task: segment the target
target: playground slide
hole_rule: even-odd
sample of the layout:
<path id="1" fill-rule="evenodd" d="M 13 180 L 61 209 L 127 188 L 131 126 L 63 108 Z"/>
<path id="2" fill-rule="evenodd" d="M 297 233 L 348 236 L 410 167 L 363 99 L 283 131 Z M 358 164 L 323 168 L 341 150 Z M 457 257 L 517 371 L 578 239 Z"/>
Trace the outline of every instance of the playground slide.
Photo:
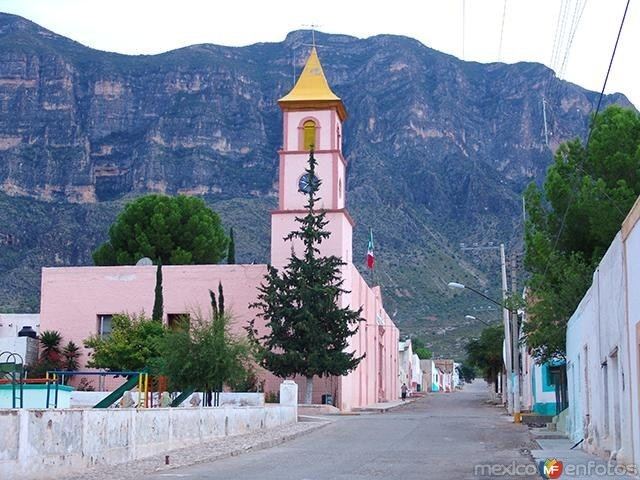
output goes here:
<path id="1" fill-rule="evenodd" d="M 194 389 L 187 389 L 179 394 L 171 403 L 171 407 L 177 407 L 191 395 L 194 391 Z"/>
<path id="2" fill-rule="evenodd" d="M 126 391 L 130 390 L 138 385 L 139 374 L 135 374 L 130 377 L 128 381 L 112 392 L 92 408 L 108 408 L 114 403 L 120 399 Z"/>

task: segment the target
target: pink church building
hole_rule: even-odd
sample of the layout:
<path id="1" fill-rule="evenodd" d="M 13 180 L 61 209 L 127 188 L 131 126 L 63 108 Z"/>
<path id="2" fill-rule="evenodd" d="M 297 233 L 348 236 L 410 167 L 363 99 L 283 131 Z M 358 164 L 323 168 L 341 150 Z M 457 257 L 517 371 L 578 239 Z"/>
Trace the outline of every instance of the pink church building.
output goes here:
<path id="1" fill-rule="evenodd" d="M 283 112 L 283 144 L 279 154 L 279 189 L 278 208 L 271 213 L 271 264 L 277 267 L 285 265 L 292 250 L 301 246 L 282 239 L 289 233 L 299 227 L 294 218 L 302 213 L 306 202 L 304 174 L 311 146 L 318 163 L 316 171 L 322 182 L 319 193 L 321 200 L 319 207 L 327 212 L 328 226 L 331 236 L 321 244 L 321 254 L 339 256 L 346 264 L 341 271 L 349 293 L 342 295 L 340 302 L 355 309 L 363 307 L 359 331 L 350 339 L 350 349 L 366 356 L 355 370 L 343 377 L 314 378 L 314 403 L 320 403 L 322 395 L 331 394 L 339 408 L 346 411 L 379 402 L 394 400 L 399 396 L 398 371 L 398 330 L 384 309 L 380 289 L 367 284 L 353 264 L 352 245 L 352 231 L 354 223 L 346 208 L 345 187 L 346 161 L 342 152 L 342 125 L 346 118 L 346 111 L 341 99 L 331 91 L 314 47 L 294 88 L 278 102 Z M 112 267 L 82 267 L 42 268 L 41 330 L 59 330 L 66 341 L 72 340 L 79 345 L 92 334 L 109 334 L 113 314 L 151 312 L 154 300 L 155 266 L 116 266 Z M 244 334 L 244 327 L 258 312 L 248 306 L 256 300 L 258 286 L 262 283 L 267 269 L 265 265 L 185 265 L 163 267 L 163 281 L 165 322 L 170 323 L 179 316 L 196 312 L 208 313 L 210 307 L 208 290 L 216 288 L 219 281 L 224 285 L 226 308 L 233 314 L 235 332 Z M 265 391 L 277 391 L 281 380 L 264 371 Z M 305 379 L 295 379 L 300 385 L 299 394 L 305 391 Z M 79 363 L 83 366 L 87 358 L 84 351 Z M 266 327 L 257 321 L 256 325 L 263 333 Z"/>

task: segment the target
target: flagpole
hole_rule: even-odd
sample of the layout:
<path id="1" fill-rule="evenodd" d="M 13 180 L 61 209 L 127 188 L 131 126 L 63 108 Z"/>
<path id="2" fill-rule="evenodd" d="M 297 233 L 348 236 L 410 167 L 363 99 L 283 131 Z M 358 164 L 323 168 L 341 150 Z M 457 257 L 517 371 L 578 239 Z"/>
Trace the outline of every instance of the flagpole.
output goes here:
<path id="1" fill-rule="evenodd" d="M 373 237 L 373 232 L 371 226 L 370 229 L 370 237 L 371 249 L 373 254 L 373 258 L 374 258 L 371 270 L 371 287 L 375 287 L 375 251 Z"/>
<path id="2" fill-rule="evenodd" d="M 371 248 L 371 252 L 373 255 L 373 262 L 371 266 L 371 276 L 370 274 L 371 285 L 372 289 L 376 284 L 375 270 L 376 271 L 375 251 L 373 243 L 373 228 L 369 227 L 369 243 Z"/>

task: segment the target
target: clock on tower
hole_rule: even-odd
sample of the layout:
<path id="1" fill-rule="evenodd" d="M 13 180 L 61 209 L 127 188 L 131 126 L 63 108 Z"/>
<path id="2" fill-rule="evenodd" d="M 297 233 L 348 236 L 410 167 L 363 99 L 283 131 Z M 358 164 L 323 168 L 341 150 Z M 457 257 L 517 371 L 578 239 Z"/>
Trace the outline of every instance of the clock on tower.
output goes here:
<path id="1" fill-rule="evenodd" d="M 348 115 L 340 98 L 333 93 L 326 79 L 314 46 L 301 74 L 292 90 L 278 101 L 283 113 L 283 144 L 279 154 L 279 190 L 278 209 L 272 212 L 271 263 L 275 266 L 286 265 L 292 249 L 296 249 L 295 241 L 285 241 L 284 237 L 299 227 L 295 219 L 304 212 L 309 186 L 314 181 L 320 181 L 318 208 L 327 212 L 328 228 L 332 235 L 320 245 L 321 254 L 338 256 L 348 263 L 352 262 L 352 232 L 353 222 L 346 209 L 344 187 L 345 183 L 346 161 L 342 153 L 341 138 L 342 124 Z M 308 178 L 305 171 L 311 149 L 317 161 L 316 178 Z"/>

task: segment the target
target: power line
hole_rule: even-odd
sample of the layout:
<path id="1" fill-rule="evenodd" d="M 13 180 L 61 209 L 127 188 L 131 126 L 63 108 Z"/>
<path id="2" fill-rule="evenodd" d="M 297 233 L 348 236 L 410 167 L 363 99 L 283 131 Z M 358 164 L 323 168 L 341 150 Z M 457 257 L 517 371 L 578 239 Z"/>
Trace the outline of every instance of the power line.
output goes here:
<path id="1" fill-rule="evenodd" d="M 502 52 L 503 40 L 504 28 L 506 13 L 507 4 L 507 0 L 504 0 L 503 4 L 503 8 L 501 25 L 500 38 L 498 56 L 498 61 L 502 61 Z"/>
<path id="2" fill-rule="evenodd" d="M 550 67 L 555 71 L 556 62 L 560 48 L 561 48 L 562 40 L 566 23 L 566 17 L 568 9 L 568 0 L 561 0 L 556 26 L 556 28 L 550 63 Z"/>
<path id="3" fill-rule="evenodd" d="M 582 0 L 582 4 L 580 1 L 577 2 L 575 7 L 571 25 L 568 36 L 568 41 L 566 47 L 565 53 L 559 71 L 559 76 L 563 78 L 566 68 L 567 62 L 570 52 L 575 35 L 577 31 L 583 14 L 587 4 L 587 0 Z"/>
<path id="4" fill-rule="evenodd" d="M 601 104 L 612 67 L 621 34 L 627 14 L 630 0 L 627 0 L 625 8 L 619 28 L 607 71 L 599 97 L 596 109 L 591 123 L 589 127 L 585 148 L 585 158 L 588 154 L 589 146 L 596 120 L 600 110 Z M 571 190 L 561 222 L 559 229 L 554 242 L 554 246 L 552 250 L 556 250 L 561 234 L 566 223 L 566 219 L 568 214 L 569 208 L 574 197 L 575 191 Z M 552 259 L 550 257 L 547 262 L 543 276 L 546 274 Z M 620 210 L 614 202 L 614 205 Z"/>
<path id="5" fill-rule="evenodd" d="M 464 61 L 465 57 L 465 39 L 466 15 L 465 10 L 466 12 L 466 0 L 462 0 L 462 58 Z"/>

